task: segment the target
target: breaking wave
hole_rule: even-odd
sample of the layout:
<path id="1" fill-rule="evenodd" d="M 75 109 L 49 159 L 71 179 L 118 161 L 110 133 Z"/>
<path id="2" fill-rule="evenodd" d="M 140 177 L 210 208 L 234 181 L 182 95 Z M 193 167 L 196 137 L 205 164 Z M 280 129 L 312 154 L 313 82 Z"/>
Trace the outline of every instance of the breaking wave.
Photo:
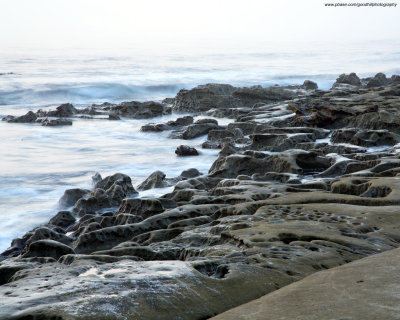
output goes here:
<path id="1" fill-rule="evenodd" d="M 0 105 L 7 105 L 30 104 L 47 104 L 68 102 L 82 104 L 97 103 L 106 101 L 111 102 L 118 102 L 126 100 L 159 100 L 170 96 L 174 96 L 181 88 L 187 86 L 180 84 L 173 84 L 146 86 L 142 86 L 128 85 L 116 83 L 97 83 L 93 84 L 75 84 L 70 85 L 66 84 L 58 85 L 46 85 L 36 89 L 29 88 L 4 91 L 0 91 Z"/>

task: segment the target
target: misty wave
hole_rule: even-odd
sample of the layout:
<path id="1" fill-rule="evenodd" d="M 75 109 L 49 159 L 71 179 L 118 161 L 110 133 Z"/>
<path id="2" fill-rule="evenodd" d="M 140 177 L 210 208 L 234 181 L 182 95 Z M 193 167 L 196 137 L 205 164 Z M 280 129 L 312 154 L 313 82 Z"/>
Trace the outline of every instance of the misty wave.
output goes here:
<path id="1" fill-rule="evenodd" d="M 0 91 L 0 105 L 7 105 L 30 104 L 47 104 L 68 102 L 86 104 L 108 101 L 109 102 L 119 102 L 125 100 L 148 100 L 153 99 L 158 100 L 170 96 L 174 96 L 185 85 L 177 84 L 167 84 L 144 86 L 127 85 L 118 83 L 96 83 L 90 84 L 69 85 L 67 84 L 59 85 L 47 85 L 43 88 L 36 90 L 30 88 L 7 91 Z"/>

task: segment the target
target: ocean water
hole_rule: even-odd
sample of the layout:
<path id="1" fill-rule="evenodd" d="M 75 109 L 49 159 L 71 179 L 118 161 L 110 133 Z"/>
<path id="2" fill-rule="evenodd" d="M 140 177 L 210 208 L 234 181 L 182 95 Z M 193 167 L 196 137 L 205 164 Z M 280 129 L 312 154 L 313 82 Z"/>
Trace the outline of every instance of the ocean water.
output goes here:
<path id="1" fill-rule="evenodd" d="M 353 71 L 364 77 L 383 71 L 388 75 L 400 73 L 400 48 L 394 44 L 376 45 L 362 44 L 351 48 L 346 46 L 293 48 L 285 49 L 277 47 L 254 49 L 239 48 L 218 52 L 210 49 L 202 52 L 138 52 L 132 48 L 119 51 L 101 50 L 28 50 L 8 48 L 0 50 L 0 117 L 10 114 L 21 115 L 30 110 L 45 108 L 53 109 L 63 103 L 70 102 L 79 107 L 87 106 L 93 103 L 130 101 L 158 100 L 174 96 L 182 88 L 191 88 L 197 85 L 212 82 L 233 84 L 237 86 L 287 84 L 300 84 L 306 79 L 316 81 L 321 89 L 328 89 L 340 73 Z M 65 189 L 76 187 L 91 188 L 91 175 L 99 171 L 103 177 L 118 172 L 129 174 L 135 186 L 156 170 L 161 170 L 171 177 L 179 175 L 183 170 L 194 167 L 205 174 L 217 156 L 217 150 L 202 150 L 199 157 L 177 158 L 174 153 L 175 148 L 186 141 L 168 139 L 168 133 L 140 133 L 140 127 L 149 122 L 162 122 L 177 118 L 181 114 L 174 114 L 156 119 L 111 121 L 105 120 L 75 120 L 72 126 L 51 128 L 33 124 L 10 124 L 0 121 L 0 251 L 6 250 L 12 239 L 45 222 L 59 210 L 58 201 Z M 150 190 L 140 196 L 167 193 L 170 189 Z M 188 143 L 198 148 L 206 137 L 200 137 Z M 220 123 L 225 124 L 231 120 L 219 119 Z"/>

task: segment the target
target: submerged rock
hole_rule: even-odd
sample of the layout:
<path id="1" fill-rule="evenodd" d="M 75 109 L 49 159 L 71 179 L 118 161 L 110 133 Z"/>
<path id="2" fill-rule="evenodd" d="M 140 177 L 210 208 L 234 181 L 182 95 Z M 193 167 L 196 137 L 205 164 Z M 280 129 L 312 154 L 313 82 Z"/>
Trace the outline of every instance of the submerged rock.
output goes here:
<path id="1" fill-rule="evenodd" d="M 64 119 L 49 119 L 47 118 L 39 122 L 43 125 L 41 126 L 59 126 L 72 125 L 72 121 Z"/>

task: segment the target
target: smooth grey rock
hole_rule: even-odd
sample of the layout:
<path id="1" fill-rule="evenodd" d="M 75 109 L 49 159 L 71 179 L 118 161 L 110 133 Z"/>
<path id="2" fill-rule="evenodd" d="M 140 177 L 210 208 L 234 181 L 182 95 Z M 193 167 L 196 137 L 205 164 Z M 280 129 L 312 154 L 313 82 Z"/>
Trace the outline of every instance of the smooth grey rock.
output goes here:
<path id="1" fill-rule="evenodd" d="M 194 178 L 201 175 L 201 173 L 195 168 L 192 168 L 185 170 L 179 175 L 182 177 L 187 179 L 188 178 Z"/>
<path id="2" fill-rule="evenodd" d="M 22 257 L 51 257 L 57 259 L 66 254 L 73 254 L 74 250 L 68 246 L 62 243 L 52 240 L 47 239 L 45 240 L 39 240 L 31 243 L 28 248 L 27 252 Z"/>

